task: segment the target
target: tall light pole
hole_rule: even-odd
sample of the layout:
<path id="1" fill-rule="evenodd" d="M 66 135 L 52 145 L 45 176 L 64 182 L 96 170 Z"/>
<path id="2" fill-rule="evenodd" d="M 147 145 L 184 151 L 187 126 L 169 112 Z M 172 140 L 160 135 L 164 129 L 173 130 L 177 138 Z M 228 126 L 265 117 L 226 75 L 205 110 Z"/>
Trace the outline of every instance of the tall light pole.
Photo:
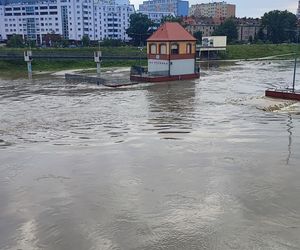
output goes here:
<path id="1" fill-rule="evenodd" d="M 293 82 L 292 91 L 295 92 L 295 83 L 296 77 L 297 61 L 297 54 L 298 50 L 299 38 L 299 32 L 300 31 L 296 30 L 296 34 L 297 40 L 296 38 L 297 44 L 296 42 L 295 56 L 294 67 Z"/>

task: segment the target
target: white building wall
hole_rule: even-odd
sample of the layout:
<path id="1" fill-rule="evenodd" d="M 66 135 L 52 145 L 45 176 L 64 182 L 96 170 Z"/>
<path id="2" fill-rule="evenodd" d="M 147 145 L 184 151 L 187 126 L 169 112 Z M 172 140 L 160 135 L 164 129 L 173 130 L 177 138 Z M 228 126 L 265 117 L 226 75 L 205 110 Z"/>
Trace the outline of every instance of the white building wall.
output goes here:
<path id="1" fill-rule="evenodd" d="M 171 60 L 170 70 L 170 74 L 171 76 L 176 75 L 192 74 L 195 73 L 195 60 L 193 59 L 184 59 L 180 60 Z"/>
<path id="2" fill-rule="evenodd" d="M 194 74 L 195 72 L 195 60 L 193 59 L 187 59 L 171 60 L 170 63 L 170 68 L 169 66 L 169 62 L 168 60 L 164 60 L 148 59 L 148 72 L 151 74 L 168 75 L 170 69 L 170 75 L 172 76 L 177 75 Z"/>
<path id="3" fill-rule="evenodd" d="M 4 6 L 1 6 L 0 4 L 0 41 L 4 39 L 6 39 L 4 30 Z"/>
<path id="4" fill-rule="evenodd" d="M 227 45 L 227 36 L 210 36 L 206 37 L 202 37 L 202 45 L 206 46 L 217 47 L 226 47 Z"/>
<path id="5" fill-rule="evenodd" d="M 170 61 L 166 60 L 148 59 L 148 72 L 151 74 L 155 74 L 168 75 L 169 73 L 169 62 Z"/>

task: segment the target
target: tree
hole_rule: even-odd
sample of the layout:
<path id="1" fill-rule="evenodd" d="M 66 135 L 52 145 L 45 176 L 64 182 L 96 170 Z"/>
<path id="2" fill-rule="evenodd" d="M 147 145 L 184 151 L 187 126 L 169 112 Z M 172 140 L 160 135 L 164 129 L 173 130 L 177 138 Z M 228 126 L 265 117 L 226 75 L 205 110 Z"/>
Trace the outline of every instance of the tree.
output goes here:
<path id="1" fill-rule="evenodd" d="M 24 47 L 24 41 L 21 35 L 17 35 L 15 34 L 11 36 L 7 42 L 7 47 L 13 47 L 17 48 Z"/>
<path id="2" fill-rule="evenodd" d="M 292 13 L 287 11 L 283 11 L 275 10 L 264 14 L 262 18 L 262 27 L 267 30 L 266 31 L 266 39 L 269 40 L 274 43 L 279 44 L 277 43 L 296 41 L 296 32 L 297 16 Z"/>
<path id="3" fill-rule="evenodd" d="M 230 43 L 234 42 L 238 37 L 238 33 L 236 24 L 232 18 L 225 20 L 225 22 L 218 27 L 213 33 L 213 35 L 218 36 L 227 36 L 227 41 Z"/>
<path id="4" fill-rule="evenodd" d="M 154 27 L 154 23 L 148 18 L 148 16 L 141 13 L 135 13 L 130 16 L 130 23 L 129 27 L 126 31 L 127 35 L 132 38 L 132 43 L 137 46 L 140 45 L 144 44 L 146 40 L 153 32 L 152 28 Z"/>
<path id="5" fill-rule="evenodd" d="M 264 41 L 267 39 L 266 36 L 265 32 L 264 32 L 263 28 L 260 28 L 255 38 L 257 43 L 257 40 Z"/>
<path id="6" fill-rule="evenodd" d="M 56 34 L 54 32 L 46 34 L 44 40 L 46 45 L 52 47 L 56 47 L 60 45 L 61 45 L 62 41 L 62 36 L 58 34 Z"/>
<path id="7" fill-rule="evenodd" d="M 125 45 L 125 43 L 120 39 L 114 39 L 106 38 L 102 41 L 101 46 L 112 47 L 117 47 Z"/>
<path id="8" fill-rule="evenodd" d="M 172 15 L 167 15 L 169 16 L 164 16 L 161 20 L 161 24 L 165 23 L 166 22 L 177 22 L 181 24 L 183 20 L 182 19 L 181 17 L 176 17 Z"/>
<path id="9" fill-rule="evenodd" d="M 84 35 L 81 40 L 83 48 L 84 47 L 88 47 L 90 44 L 90 39 L 88 35 Z"/>
<path id="10" fill-rule="evenodd" d="M 202 43 L 202 32 L 201 31 L 197 31 L 193 33 L 193 36 L 197 39 L 197 43 L 199 44 Z"/>
<path id="11" fill-rule="evenodd" d="M 253 42 L 253 37 L 251 36 L 250 35 L 248 40 L 251 45 Z"/>

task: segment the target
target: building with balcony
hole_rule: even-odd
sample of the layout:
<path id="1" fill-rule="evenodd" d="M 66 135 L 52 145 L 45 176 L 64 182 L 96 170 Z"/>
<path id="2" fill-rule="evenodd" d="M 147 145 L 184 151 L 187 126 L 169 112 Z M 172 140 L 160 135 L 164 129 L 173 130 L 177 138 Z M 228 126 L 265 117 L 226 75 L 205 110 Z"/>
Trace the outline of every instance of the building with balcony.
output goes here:
<path id="1" fill-rule="evenodd" d="M 199 4 L 193 5 L 190 7 L 189 14 L 191 16 L 200 17 L 221 18 L 226 18 L 235 17 L 236 13 L 236 6 L 232 4 L 228 4 L 224 1 L 222 2 L 203 3 Z"/>
<path id="2" fill-rule="evenodd" d="M 189 2 L 184 0 L 146 0 L 148 1 L 143 1 L 143 3 L 139 5 L 139 12 L 145 14 L 152 20 L 155 22 L 159 23 L 162 17 L 167 16 L 188 16 L 189 4 Z"/>
<path id="3" fill-rule="evenodd" d="M 130 4 L 128 0 L 47 0 L 0 0 L 0 36 L 5 40 L 14 34 L 22 35 L 25 40 L 35 40 L 37 43 L 42 44 L 47 34 L 56 34 L 61 35 L 66 39 L 80 41 L 84 35 L 88 36 L 91 40 L 102 40 L 106 38 L 113 39 L 129 40 L 125 30 L 129 27 L 129 16 L 134 13 L 134 6 Z"/>

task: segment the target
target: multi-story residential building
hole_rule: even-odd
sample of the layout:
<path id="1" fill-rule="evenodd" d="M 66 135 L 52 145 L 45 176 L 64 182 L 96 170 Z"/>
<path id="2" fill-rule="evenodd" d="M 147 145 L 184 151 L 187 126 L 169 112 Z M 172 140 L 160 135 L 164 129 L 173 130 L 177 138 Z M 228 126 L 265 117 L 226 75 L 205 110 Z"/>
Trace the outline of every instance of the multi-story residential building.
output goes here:
<path id="1" fill-rule="evenodd" d="M 226 18 L 235 17 L 236 10 L 236 6 L 232 4 L 227 4 L 227 3 L 223 1 L 223 2 L 202 3 L 200 4 L 192 5 L 190 8 L 189 14 L 190 16 L 201 17 L 222 18 Z"/>
<path id="2" fill-rule="evenodd" d="M 3 39 L 7 39 L 14 34 L 19 34 L 25 39 L 35 40 L 39 43 L 42 43 L 46 35 L 50 33 L 62 35 L 65 39 L 74 40 L 81 40 L 85 34 L 92 40 L 101 40 L 106 38 L 128 40 L 126 30 L 129 26 L 129 16 L 134 13 L 134 6 L 130 4 L 128 0 L 37 0 L 3 0 L 0 3 L 0 31 Z"/>
<path id="3" fill-rule="evenodd" d="M 168 16 L 174 16 L 175 18 L 175 13 L 171 12 L 162 12 L 154 11 L 156 12 L 146 11 L 140 11 L 138 12 L 146 15 L 147 15 L 149 19 L 150 19 L 154 22 L 156 23 L 160 23 L 163 17 Z"/>
<path id="4" fill-rule="evenodd" d="M 207 37 L 212 36 L 213 32 L 216 30 L 219 25 L 218 22 L 217 24 L 213 18 L 202 17 L 200 18 L 191 17 L 187 17 L 189 18 L 185 18 L 183 21 L 185 24 L 187 30 L 192 34 L 193 34 L 200 31 L 201 32 L 203 37 Z"/>
<path id="5" fill-rule="evenodd" d="M 4 7 L 5 6 L 1 5 L 1 1 L 0 4 L 0 22 L 1 22 L 4 20 L 2 19 L 4 15 Z M 3 39 L 4 31 L 4 25 L 0 23 L 0 43 Z"/>
<path id="6" fill-rule="evenodd" d="M 189 2 L 185 0 L 148 0 L 142 2 L 144 3 L 139 5 L 139 12 L 148 15 L 149 18 L 157 22 L 159 18 L 161 19 L 162 17 L 170 15 L 177 16 L 188 16 L 189 4 Z"/>
<path id="7" fill-rule="evenodd" d="M 252 18 L 236 18 L 235 21 L 237 25 L 238 35 L 238 40 L 246 42 L 250 40 L 251 37 L 253 40 L 258 33 L 261 28 L 261 19 L 257 18 L 256 19 Z"/>
<path id="8" fill-rule="evenodd" d="M 203 37 L 212 36 L 214 31 L 215 31 L 222 22 L 224 22 L 224 19 L 219 19 L 203 17 L 201 18 L 195 18 L 189 17 L 188 19 L 184 19 L 184 21 L 186 25 L 186 29 L 192 34 L 198 31 L 200 31 L 201 32 Z M 238 39 L 236 40 L 243 42 L 248 42 L 250 39 L 250 37 L 255 38 L 261 28 L 261 20 L 257 18 L 258 19 L 250 18 L 235 18 L 234 21 L 235 21 L 238 33 Z"/>
<path id="9" fill-rule="evenodd" d="M 207 37 L 212 36 L 214 31 L 217 29 L 218 25 L 214 24 L 192 24 L 194 25 L 189 25 L 185 28 L 192 34 L 194 34 L 194 33 L 199 31 L 201 32 L 203 37 Z"/>

